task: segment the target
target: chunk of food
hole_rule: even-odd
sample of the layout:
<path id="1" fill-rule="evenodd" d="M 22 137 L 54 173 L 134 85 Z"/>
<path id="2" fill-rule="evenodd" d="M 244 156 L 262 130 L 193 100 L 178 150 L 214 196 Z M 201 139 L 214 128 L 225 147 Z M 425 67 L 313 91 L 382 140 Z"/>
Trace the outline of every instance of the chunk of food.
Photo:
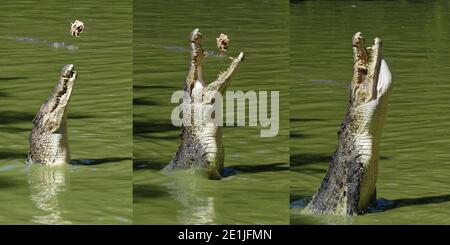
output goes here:
<path id="1" fill-rule="evenodd" d="M 84 28 L 84 23 L 78 20 L 76 20 L 72 23 L 71 24 L 70 33 L 72 36 L 79 37 L 82 32 L 83 32 Z"/>
<path id="2" fill-rule="evenodd" d="M 228 47 L 230 41 L 227 35 L 222 33 L 221 33 L 219 37 L 217 39 L 216 37 L 217 45 L 218 49 L 221 51 L 227 51 Z"/>

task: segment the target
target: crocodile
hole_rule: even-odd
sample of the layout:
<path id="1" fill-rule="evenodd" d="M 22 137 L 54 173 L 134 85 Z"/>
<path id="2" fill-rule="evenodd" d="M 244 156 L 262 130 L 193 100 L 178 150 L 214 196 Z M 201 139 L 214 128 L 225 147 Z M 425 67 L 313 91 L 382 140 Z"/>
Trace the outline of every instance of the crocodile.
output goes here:
<path id="1" fill-rule="evenodd" d="M 191 57 L 189 70 L 185 81 L 183 101 L 190 101 L 193 103 L 182 103 L 179 108 L 183 113 L 189 111 L 190 125 L 186 124 L 184 118 L 181 127 L 181 143 L 176 153 L 169 164 L 165 167 L 164 171 L 176 169 L 188 169 L 194 167 L 199 167 L 207 169 L 209 179 L 220 179 L 224 163 L 224 149 L 222 141 L 222 131 L 221 127 L 211 120 L 206 120 L 204 114 L 211 110 L 215 101 L 215 93 L 223 94 L 230 82 L 230 78 L 240 63 L 244 58 L 244 53 L 240 52 L 238 56 L 234 58 L 226 71 L 220 73 L 215 81 L 206 85 L 202 77 L 202 61 L 205 54 L 201 46 L 201 40 L 202 36 L 199 29 L 194 29 L 190 35 Z M 197 107 L 202 113 L 191 113 Z"/>
<path id="2" fill-rule="evenodd" d="M 374 43 L 371 47 L 365 48 L 363 35 L 359 32 L 354 35 L 352 40 L 354 57 L 354 74 L 350 86 L 349 101 L 346 114 L 338 132 L 338 145 L 330 163 L 326 174 L 317 192 L 302 213 L 324 215 L 357 215 L 366 213 L 368 208 L 376 204 L 376 186 L 381 136 L 386 118 L 388 101 L 392 88 L 392 77 L 388 66 L 382 54 L 382 43 L 379 38 L 375 38 Z"/>
<path id="3" fill-rule="evenodd" d="M 31 163 L 47 165 L 61 165 L 70 161 L 70 154 L 68 142 L 67 127 L 67 108 L 75 81 L 78 76 L 73 64 L 68 64 L 63 67 L 60 73 L 60 78 L 46 102 L 41 106 L 33 121 L 33 127 L 29 137 L 30 149 L 28 156 L 27 162 Z"/>

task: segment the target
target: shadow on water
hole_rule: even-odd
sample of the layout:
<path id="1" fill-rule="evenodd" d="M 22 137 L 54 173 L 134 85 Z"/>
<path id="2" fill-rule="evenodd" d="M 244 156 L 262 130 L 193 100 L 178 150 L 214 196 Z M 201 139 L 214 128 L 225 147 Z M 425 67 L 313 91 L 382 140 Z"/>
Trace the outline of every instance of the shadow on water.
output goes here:
<path id="1" fill-rule="evenodd" d="M 309 122 L 324 121 L 324 119 L 312 118 L 291 118 L 290 121 L 291 123 L 302 122 Z"/>
<path id="2" fill-rule="evenodd" d="M 14 111 L 1 111 L 0 114 L 2 115 L 0 118 L 0 124 L 11 124 L 22 121 L 29 121 L 31 125 L 31 123 L 35 116 L 35 113 L 16 112 Z"/>
<path id="3" fill-rule="evenodd" d="M 120 157 L 118 158 L 108 158 L 90 159 L 72 159 L 70 162 L 71 165 L 97 165 L 111 163 L 119 162 L 123 161 L 132 160 L 132 158 L 130 157 Z"/>
<path id="4" fill-rule="evenodd" d="M 234 165 L 224 168 L 222 175 L 224 177 L 226 177 L 234 175 L 242 172 L 243 173 L 253 173 L 268 172 L 283 171 L 287 171 L 290 169 L 287 163 L 270 163 L 272 164 L 256 165 Z"/>
<path id="5" fill-rule="evenodd" d="M 331 155 L 317 153 L 319 154 L 309 153 L 301 153 L 299 154 L 292 154 L 290 157 L 290 166 L 296 167 L 301 166 L 303 166 L 315 164 L 327 164 L 331 161 L 332 157 Z M 390 158 L 385 156 L 380 156 L 380 160 L 387 160 Z"/>
<path id="6" fill-rule="evenodd" d="M 10 178 L 6 177 L 8 176 L 2 176 L 0 179 L 0 188 L 7 188 L 16 187 L 17 185 L 17 183 L 14 179 Z"/>
<path id="7" fill-rule="evenodd" d="M 25 161 L 28 155 L 28 151 L 22 152 L 3 151 L 0 151 L 0 159 L 23 159 Z"/>
<path id="8" fill-rule="evenodd" d="M 285 171 L 289 171 L 289 166 L 285 163 L 270 163 L 272 164 L 256 165 L 258 166 L 252 165 L 234 165 L 224 168 L 223 171 L 222 176 L 225 177 L 231 176 L 240 173 L 257 173 L 264 172 Z M 165 162 L 159 162 L 150 160 L 142 159 L 135 159 L 133 163 L 133 167 L 134 171 L 141 170 L 161 170 L 171 161 Z"/>
<path id="9" fill-rule="evenodd" d="M 302 133 L 293 132 L 291 131 L 289 135 L 289 138 L 296 139 L 306 138 L 310 136 L 307 135 Z"/>
<path id="10" fill-rule="evenodd" d="M 179 88 L 174 86 L 160 85 L 133 85 L 133 89 L 179 89 Z"/>
<path id="11" fill-rule="evenodd" d="M 133 105 L 137 105 L 154 106 L 159 105 L 162 103 L 153 100 L 138 98 L 133 98 Z"/>
<path id="12" fill-rule="evenodd" d="M 134 171 L 141 170 L 161 170 L 170 162 L 161 162 L 145 159 L 134 159 L 133 164 L 133 169 Z"/>
<path id="13" fill-rule="evenodd" d="M 450 194 L 445 194 L 447 195 L 439 195 L 422 197 L 412 198 L 397 199 L 393 200 L 382 199 L 378 199 L 376 207 L 374 208 L 369 209 L 369 213 L 375 213 L 387 211 L 393 209 L 410 206 L 423 205 L 448 202 L 450 201 Z"/>
<path id="14" fill-rule="evenodd" d="M 133 131 L 134 135 L 143 136 L 140 134 L 153 133 L 158 133 L 172 131 L 176 131 L 181 130 L 177 127 L 173 126 L 171 122 L 170 121 L 166 122 L 148 122 L 134 121 L 133 124 Z"/>
<path id="15" fill-rule="evenodd" d="M 398 208 L 410 206 L 423 205 L 434 204 L 439 203 L 450 202 L 450 193 L 445 195 L 439 195 L 422 197 L 412 198 L 406 198 L 393 200 L 381 199 L 383 198 L 378 199 L 376 207 L 369 208 L 368 213 L 378 213 L 387 211 Z M 295 195 L 291 194 L 290 197 L 290 208 L 301 209 L 305 208 L 312 198 L 312 196 Z"/>
<path id="16" fill-rule="evenodd" d="M 4 81 L 15 80 L 20 80 L 27 79 L 27 77 L 0 77 L 0 81 Z"/>
<path id="17" fill-rule="evenodd" d="M 150 139 L 165 140 L 173 140 L 178 139 L 180 138 L 178 134 L 177 135 L 167 136 L 148 135 L 139 135 L 138 137 Z"/>
<path id="18" fill-rule="evenodd" d="M 296 4 L 303 3 L 307 0 L 290 0 L 291 5 L 292 4 Z"/>
<path id="19" fill-rule="evenodd" d="M 8 125 L 7 127 L 5 126 L 1 126 L 1 123 L 0 126 L 0 131 L 3 132 L 12 133 L 16 133 L 27 132 L 31 130 L 29 127 L 24 127 L 26 128 L 21 127 L 17 127 Z"/>
<path id="20" fill-rule="evenodd" d="M 134 202 L 139 202 L 140 198 L 144 199 L 149 198 L 153 198 L 164 197 L 169 195 L 167 188 L 163 187 L 159 185 L 151 185 L 147 184 L 143 185 L 139 184 L 135 184 L 134 186 L 133 184 L 133 198 Z"/>
<path id="21" fill-rule="evenodd" d="M 312 164 L 316 164 L 327 163 L 331 161 L 331 155 L 327 154 L 323 154 L 305 153 L 301 153 L 299 154 L 294 154 L 290 156 L 290 165 L 294 167 L 301 166 L 309 165 Z"/>

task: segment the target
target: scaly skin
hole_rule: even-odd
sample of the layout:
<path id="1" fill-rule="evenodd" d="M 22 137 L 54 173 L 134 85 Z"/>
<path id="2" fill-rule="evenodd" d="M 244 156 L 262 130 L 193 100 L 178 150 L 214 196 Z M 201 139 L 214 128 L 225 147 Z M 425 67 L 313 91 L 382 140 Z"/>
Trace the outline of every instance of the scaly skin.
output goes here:
<path id="1" fill-rule="evenodd" d="M 177 152 L 165 170 L 180 169 L 185 169 L 197 166 L 206 168 L 210 179 L 220 179 L 223 168 L 224 156 L 224 150 L 222 142 L 222 132 L 220 127 L 211 121 L 205 120 L 205 114 L 213 108 L 213 98 L 215 93 L 223 93 L 230 82 L 230 78 L 239 64 L 244 59 L 244 53 L 241 52 L 237 58 L 234 58 L 229 67 L 225 72 L 220 73 L 217 79 L 210 84 L 206 86 L 202 78 L 202 62 L 204 55 L 204 51 L 201 46 L 201 34 L 198 28 L 190 33 L 191 51 L 191 59 L 190 68 L 186 79 L 184 88 L 185 94 L 183 101 L 191 101 L 191 103 L 182 103 L 180 107 L 183 112 L 186 111 L 192 112 L 197 110 L 202 113 L 189 113 L 191 118 L 191 126 L 182 125 L 181 142 Z M 192 103 L 200 100 L 200 103 Z"/>
<path id="2" fill-rule="evenodd" d="M 381 135 L 387 113 L 387 103 L 392 87 L 391 74 L 382 54 L 381 40 L 376 38 L 373 46 L 369 49 L 364 49 L 364 39 L 359 31 L 353 38 L 354 64 L 354 75 L 351 84 L 349 105 L 344 119 L 338 134 L 339 144 L 333 156 L 326 175 L 318 191 L 303 212 L 315 214 L 348 215 L 363 214 L 369 206 L 375 204 L 376 198 L 376 185 Z"/>
<path id="3" fill-rule="evenodd" d="M 72 63 L 63 67 L 60 74 L 60 78 L 47 101 L 41 106 L 33 121 L 33 127 L 29 138 L 30 146 L 27 163 L 31 163 L 47 165 L 61 165 L 70 161 L 70 153 L 68 143 L 66 115 L 66 111 L 77 74 Z"/>

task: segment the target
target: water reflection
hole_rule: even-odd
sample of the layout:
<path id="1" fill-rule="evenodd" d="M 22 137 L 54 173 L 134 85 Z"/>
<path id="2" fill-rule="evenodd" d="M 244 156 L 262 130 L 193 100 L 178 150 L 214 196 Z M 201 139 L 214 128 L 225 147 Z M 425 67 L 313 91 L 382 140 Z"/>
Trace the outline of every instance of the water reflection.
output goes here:
<path id="1" fill-rule="evenodd" d="M 212 181 L 207 179 L 207 172 L 203 169 L 191 169 L 189 170 L 184 170 L 176 171 L 170 174 L 171 180 L 165 183 L 169 193 L 173 199 L 179 202 L 183 206 L 177 212 L 176 218 L 178 224 L 192 225 L 199 224 L 215 224 L 215 207 L 214 203 L 215 197 L 204 191 L 206 189 L 203 187 Z"/>
<path id="2" fill-rule="evenodd" d="M 37 165 L 31 165 L 28 170 L 28 182 L 30 190 L 30 197 L 37 209 L 41 210 L 45 214 L 32 216 L 32 222 L 40 224 L 71 224 L 71 222 L 63 218 L 63 194 L 67 189 L 69 181 L 66 178 L 68 175 L 66 166 L 56 167 L 52 167 Z"/>

